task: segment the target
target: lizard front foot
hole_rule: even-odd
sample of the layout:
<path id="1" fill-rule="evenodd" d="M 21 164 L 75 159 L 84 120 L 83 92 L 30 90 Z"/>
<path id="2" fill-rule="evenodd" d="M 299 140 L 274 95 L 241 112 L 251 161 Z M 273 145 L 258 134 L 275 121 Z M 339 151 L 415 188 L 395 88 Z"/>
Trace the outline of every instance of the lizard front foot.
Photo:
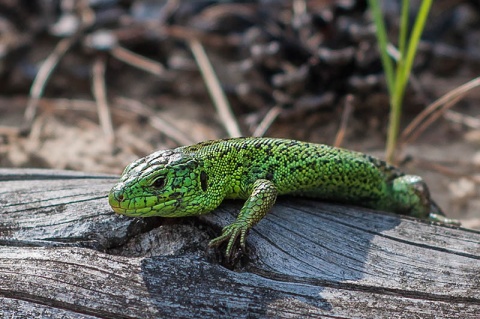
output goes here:
<path id="1" fill-rule="evenodd" d="M 228 240 L 225 256 L 230 257 L 238 238 L 240 246 L 243 250 L 245 249 L 246 235 L 249 229 L 251 228 L 262 219 L 275 203 L 277 192 L 275 185 L 270 180 L 258 179 L 253 183 L 250 195 L 241 210 L 235 222 L 223 228 L 222 233 L 220 236 L 210 241 L 209 246 L 216 246 Z"/>
<path id="2" fill-rule="evenodd" d="M 222 229 L 222 234 L 218 237 L 214 239 L 209 242 L 209 247 L 218 246 L 223 242 L 228 241 L 228 242 L 225 254 L 227 257 L 230 256 L 238 238 L 239 238 L 239 244 L 243 251 L 245 249 L 246 235 L 249 228 L 248 224 L 244 221 L 237 221 L 226 226 Z"/>

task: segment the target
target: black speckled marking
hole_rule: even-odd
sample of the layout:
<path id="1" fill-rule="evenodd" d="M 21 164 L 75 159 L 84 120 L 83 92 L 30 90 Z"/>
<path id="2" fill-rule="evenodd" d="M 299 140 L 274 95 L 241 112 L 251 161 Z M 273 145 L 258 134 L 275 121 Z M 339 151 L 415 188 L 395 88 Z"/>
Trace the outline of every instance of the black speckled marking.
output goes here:
<path id="1" fill-rule="evenodd" d="M 200 176 L 201 187 L 204 192 L 206 192 L 208 187 L 208 175 L 204 172 L 206 171 L 201 171 Z"/>
<path id="2" fill-rule="evenodd" d="M 279 194 L 295 194 L 356 204 L 396 212 L 416 204 L 422 194 L 408 185 L 408 179 L 395 185 L 402 191 L 393 190 L 393 182 L 405 175 L 394 167 L 372 156 L 324 145 L 291 140 L 267 138 L 231 138 L 233 139 L 214 140 L 175 149 L 157 152 L 137 161 L 129 166 L 122 177 L 123 185 L 117 186 L 116 195 L 122 201 L 121 208 L 125 209 L 133 196 L 150 196 L 151 191 L 147 188 L 150 180 L 163 170 L 168 176 L 169 183 L 161 195 L 154 192 L 145 205 L 147 207 L 155 205 L 158 210 L 165 210 L 169 214 L 179 216 L 192 215 L 194 210 L 202 206 L 201 212 L 211 211 L 225 198 L 239 198 L 248 199 L 251 194 L 253 185 L 258 180 L 270 180 Z M 168 207 L 163 208 L 157 204 L 162 198 L 179 200 L 174 205 L 179 207 L 179 211 L 172 212 Z M 135 209 L 143 208 L 135 205 Z M 154 213 L 160 215 L 162 211 Z"/>
<path id="3" fill-rule="evenodd" d="M 404 174 L 394 167 L 372 156 L 328 146 L 291 140 L 267 138 L 236 138 L 208 141 L 171 150 L 159 151 L 136 161 L 126 168 L 119 183 L 112 188 L 108 202 L 117 213 L 133 216 L 156 216 L 177 217 L 201 214 L 213 210 L 226 198 L 241 198 L 246 200 L 235 222 L 225 227 L 221 236 L 211 241 L 209 245 L 216 245 L 228 239 L 226 254 L 229 255 L 237 237 L 243 247 L 247 231 L 265 216 L 274 203 L 277 195 L 288 194 L 300 195 L 353 204 L 399 213 L 404 213 L 423 218 L 429 217 L 431 203 L 426 186 L 420 177 Z M 165 177 L 165 186 L 159 189 L 152 186 L 153 180 Z"/>

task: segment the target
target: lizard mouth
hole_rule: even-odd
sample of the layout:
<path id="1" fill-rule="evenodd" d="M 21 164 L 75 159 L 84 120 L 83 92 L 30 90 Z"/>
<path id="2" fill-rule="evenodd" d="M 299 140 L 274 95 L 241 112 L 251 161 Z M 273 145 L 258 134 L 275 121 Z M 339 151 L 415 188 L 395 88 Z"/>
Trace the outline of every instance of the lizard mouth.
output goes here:
<path id="1" fill-rule="evenodd" d="M 176 205 L 177 200 L 169 200 L 148 206 L 138 207 L 129 207 L 132 201 L 139 203 L 143 203 L 144 201 L 137 198 L 127 200 L 122 196 L 116 196 L 114 192 L 110 192 L 109 197 L 109 203 L 111 207 L 115 213 L 132 217 L 147 217 L 158 216 L 169 217 L 175 214 Z"/>

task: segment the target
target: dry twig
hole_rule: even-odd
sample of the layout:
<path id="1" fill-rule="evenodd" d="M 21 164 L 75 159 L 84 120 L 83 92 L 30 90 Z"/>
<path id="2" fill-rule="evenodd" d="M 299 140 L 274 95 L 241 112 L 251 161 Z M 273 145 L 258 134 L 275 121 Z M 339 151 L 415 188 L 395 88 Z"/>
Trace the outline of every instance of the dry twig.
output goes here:
<path id="1" fill-rule="evenodd" d="M 30 98 L 27 105 L 24 115 L 26 121 L 26 125 L 29 129 L 35 117 L 37 110 L 39 101 L 43 94 L 46 85 L 51 74 L 58 63 L 63 56 L 72 45 L 77 41 L 78 37 L 77 36 L 73 36 L 68 38 L 63 39 L 57 43 L 56 47 L 42 64 L 32 84 L 30 91 Z"/>
<path id="2" fill-rule="evenodd" d="M 253 133 L 253 136 L 258 137 L 264 136 L 267 131 L 281 112 L 282 108 L 279 106 L 275 106 L 269 110 L 262 121 L 259 124 Z"/>
<path id="3" fill-rule="evenodd" d="M 347 126 L 347 124 L 353 109 L 353 95 L 348 94 L 345 101 L 343 110 L 339 129 L 336 135 L 335 141 L 334 144 L 335 147 L 340 147 L 343 141 L 345 134 Z"/>
<path id="4" fill-rule="evenodd" d="M 118 46 L 114 46 L 110 51 L 110 52 L 115 58 L 128 64 L 158 76 L 165 76 L 166 70 L 164 66 L 160 63 L 144 57 L 122 47 Z"/>
<path id="5" fill-rule="evenodd" d="M 56 110 L 63 111 L 74 111 L 93 112 L 97 113 L 97 105 L 94 101 L 90 100 L 77 99 L 57 98 L 41 98 L 39 102 L 39 108 L 46 108 L 51 107 Z"/>
<path id="6" fill-rule="evenodd" d="M 212 66 L 202 45 L 198 40 L 194 39 L 189 41 L 190 48 L 196 61 L 211 97 L 213 101 L 221 121 L 228 133 L 230 137 L 238 137 L 242 135 L 238 124 L 236 121 L 230 106 Z"/>
<path id="7" fill-rule="evenodd" d="M 463 125 L 472 129 L 480 129 L 480 119 L 465 114 L 461 114 L 461 113 L 454 111 L 450 110 L 445 113 L 444 117 L 448 120 Z"/>
<path id="8" fill-rule="evenodd" d="M 416 166 L 422 168 L 439 173 L 446 176 L 453 178 L 465 178 L 475 183 L 480 184 L 480 180 L 479 176 L 477 176 L 468 172 L 460 172 L 452 168 L 439 163 L 433 162 L 429 159 L 421 159 L 417 158 L 412 161 Z"/>
<path id="9" fill-rule="evenodd" d="M 114 140 L 114 134 L 110 111 L 109 108 L 107 98 L 105 82 L 105 56 L 101 55 L 95 60 L 93 67 L 93 77 L 92 88 L 93 94 L 97 103 L 99 120 L 104 133 L 107 137 L 110 144 L 113 144 Z"/>
<path id="10" fill-rule="evenodd" d="M 480 86 L 480 76 L 474 79 L 449 92 L 431 104 L 416 117 L 405 129 L 401 135 L 401 144 L 405 144 L 411 142 L 416 138 L 436 119 L 447 111 L 451 107 L 465 96 L 467 92 L 479 86 Z M 428 117 L 434 117 L 434 120 L 427 120 Z M 422 124 L 426 121 L 427 124 Z"/>
<path id="11" fill-rule="evenodd" d="M 148 123 L 154 128 L 161 132 L 180 145 L 189 145 L 195 143 L 191 138 L 187 136 L 181 131 L 171 124 L 163 119 L 159 117 L 147 106 L 135 100 L 130 99 L 123 97 L 117 99 L 120 105 L 124 105 L 128 107 L 128 111 L 143 116 L 148 119 Z"/>

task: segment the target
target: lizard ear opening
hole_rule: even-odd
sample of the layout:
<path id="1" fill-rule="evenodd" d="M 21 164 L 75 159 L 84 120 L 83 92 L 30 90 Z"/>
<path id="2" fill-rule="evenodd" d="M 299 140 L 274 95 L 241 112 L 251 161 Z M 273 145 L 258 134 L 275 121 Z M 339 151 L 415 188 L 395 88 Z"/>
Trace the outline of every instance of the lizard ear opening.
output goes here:
<path id="1" fill-rule="evenodd" d="M 201 187 L 203 191 L 206 191 L 208 187 L 208 175 L 204 172 L 206 171 L 201 171 L 200 176 Z"/>

